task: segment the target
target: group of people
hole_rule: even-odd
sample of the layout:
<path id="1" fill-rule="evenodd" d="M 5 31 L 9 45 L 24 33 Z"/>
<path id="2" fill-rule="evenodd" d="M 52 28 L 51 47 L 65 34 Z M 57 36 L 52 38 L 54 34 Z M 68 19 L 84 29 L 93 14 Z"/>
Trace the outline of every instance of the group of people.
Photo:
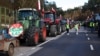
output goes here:
<path id="1" fill-rule="evenodd" d="M 75 23 L 74 27 L 73 28 L 75 29 L 76 33 L 76 35 L 78 35 L 79 27 L 80 27 L 79 23 Z M 67 21 L 66 27 L 67 35 L 69 35 L 69 31 L 71 27 L 70 28 L 71 24 L 68 22 Z"/>
<path id="2" fill-rule="evenodd" d="M 91 15 L 87 17 L 87 21 L 84 25 L 88 31 L 89 30 L 91 33 L 94 33 L 96 30 L 98 33 L 99 38 L 100 36 L 100 13 L 94 13 L 96 14 L 92 13 Z"/>

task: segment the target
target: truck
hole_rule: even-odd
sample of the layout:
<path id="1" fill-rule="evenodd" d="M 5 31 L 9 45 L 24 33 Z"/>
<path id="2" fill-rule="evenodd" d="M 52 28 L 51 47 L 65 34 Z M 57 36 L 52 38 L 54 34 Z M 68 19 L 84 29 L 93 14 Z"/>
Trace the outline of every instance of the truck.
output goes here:
<path id="1" fill-rule="evenodd" d="M 41 19 L 40 14 L 36 9 L 32 8 L 20 8 L 18 11 L 17 19 L 15 20 L 15 24 L 14 22 L 11 26 L 10 24 L 9 30 L 9 34 L 13 37 L 16 37 L 20 42 L 20 44 L 26 43 L 24 44 L 28 45 L 37 45 L 41 40 L 42 42 L 46 40 L 46 27 L 44 23 Z"/>

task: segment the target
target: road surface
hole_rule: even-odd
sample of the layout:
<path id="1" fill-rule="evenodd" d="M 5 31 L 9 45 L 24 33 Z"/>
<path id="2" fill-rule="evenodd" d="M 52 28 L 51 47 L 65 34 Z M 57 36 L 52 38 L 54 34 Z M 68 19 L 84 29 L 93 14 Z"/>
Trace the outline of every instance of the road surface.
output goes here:
<path id="1" fill-rule="evenodd" d="M 32 54 L 29 56 L 100 56 L 100 38 L 98 38 L 96 33 L 92 33 L 88 32 L 85 30 L 81 29 L 81 32 L 80 30 L 79 35 L 76 35 L 74 31 L 75 30 L 72 30 L 69 36 L 65 33 L 65 34 L 58 39 L 52 41 L 44 45 L 40 46 L 41 48 L 39 51 Z"/>
<path id="2" fill-rule="evenodd" d="M 70 30 L 70 35 L 67 35 L 66 32 L 62 33 L 62 34 L 55 37 L 47 37 L 47 41 L 36 46 L 27 47 L 26 45 L 26 47 L 24 46 L 19 47 L 15 49 L 15 53 L 14 56 L 100 56 L 100 38 L 98 38 L 96 32 L 95 33 L 91 33 L 87 31 L 87 30 L 82 27 L 81 27 L 79 31 L 79 34 L 77 35 L 75 34 L 75 30 L 73 29 Z"/>

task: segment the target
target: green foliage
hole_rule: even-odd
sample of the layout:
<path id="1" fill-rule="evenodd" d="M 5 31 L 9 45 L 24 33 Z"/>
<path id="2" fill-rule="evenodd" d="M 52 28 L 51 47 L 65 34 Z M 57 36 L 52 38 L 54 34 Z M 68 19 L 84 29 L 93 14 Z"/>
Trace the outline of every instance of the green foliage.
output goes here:
<path id="1" fill-rule="evenodd" d="M 87 17 L 88 16 L 92 14 L 92 12 L 96 13 L 99 12 L 100 14 L 100 0 L 88 0 L 88 3 L 85 3 L 84 6 L 80 7 L 77 7 L 73 9 L 69 9 L 66 11 L 66 15 L 64 16 L 69 17 L 76 19 L 77 18 L 79 20 L 85 20 Z"/>
<path id="2" fill-rule="evenodd" d="M 46 1 L 44 4 L 44 8 L 46 12 L 47 11 L 51 9 L 52 8 L 54 8 L 56 10 L 57 7 L 55 2 L 50 2 Z"/>
<path id="3" fill-rule="evenodd" d="M 99 7 L 100 9 L 100 0 L 88 0 L 88 4 L 87 2 L 83 7 L 83 11 L 91 10 L 92 11 L 96 12 Z"/>

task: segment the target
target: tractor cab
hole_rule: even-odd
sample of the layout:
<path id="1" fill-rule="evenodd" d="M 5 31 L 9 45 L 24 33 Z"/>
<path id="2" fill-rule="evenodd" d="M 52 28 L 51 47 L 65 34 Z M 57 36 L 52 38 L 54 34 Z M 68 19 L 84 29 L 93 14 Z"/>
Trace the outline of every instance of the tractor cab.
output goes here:
<path id="1" fill-rule="evenodd" d="M 19 13 L 18 17 L 19 16 L 18 20 L 31 20 L 33 18 L 32 14 L 33 16 L 33 12 L 29 10 L 28 11 L 26 10 L 22 11 L 19 11 L 18 15 Z"/>
<path id="2" fill-rule="evenodd" d="M 45 12 L 44 15 L 44 21 L 47 23 L 52 23 L 50 24 L 55 23 L 56 18 L 56 14 L 53 12 Z"/>
<path id="3" fill-rule="evenodd" d="M 18 12 L 18 20 L 28 20 L 37 19 L 38 17 L 38 11 L 37 13 L 36 9 L 28 8 L 29 9 L 22 8 L 24 9 L 19 9 Z"/>
<path id="4" fill-rule="evenodd" d="M 36 25 L 36 23 L 39 18 L 39 14 L 37 10 L 32 8 L 21 8 L 23 9 L 19 9 L 18 12 L 18 17 L 17 22 L 21 23 L 22 24 L 24 29 L 28 29 L 29 25 L 30 26 Z"/>

